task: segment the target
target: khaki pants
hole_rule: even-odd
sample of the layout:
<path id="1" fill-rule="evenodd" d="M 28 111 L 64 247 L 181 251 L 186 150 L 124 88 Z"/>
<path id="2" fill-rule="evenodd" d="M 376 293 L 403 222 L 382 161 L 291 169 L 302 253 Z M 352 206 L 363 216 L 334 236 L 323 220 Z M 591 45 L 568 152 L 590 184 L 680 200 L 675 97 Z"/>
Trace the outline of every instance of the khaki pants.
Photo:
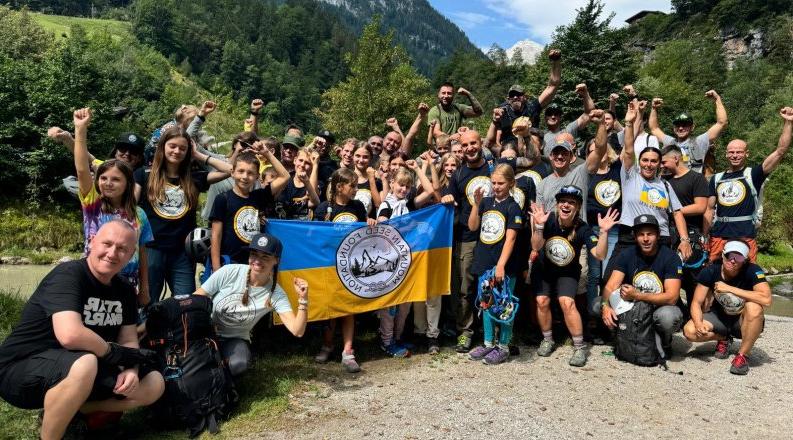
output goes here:
<path id="1" fill-rule="evenodd" d="M 470 271 L 473 261 L 474 249 L 476 245 L 475 241 L 460 243 L 460 251 L 456 264 L 460 279 L 460 288 L 457 301 L 456 321 L 458 333 L 463 333 L 471 336 L 474 332 L 473 328 L 474 316 L 473 303 L 476 297 L 477 289 L 477 281 Z"/>
<path id="2" fill-rule="evenodd" d="M 439 325 L 441 314 L 442 295 L 428 297 L 425 302 L 413 302 L 414 322 L 414 333 L 419 334 L 424 334 L 429 338 L 438 338 L 440 332 Z"/>

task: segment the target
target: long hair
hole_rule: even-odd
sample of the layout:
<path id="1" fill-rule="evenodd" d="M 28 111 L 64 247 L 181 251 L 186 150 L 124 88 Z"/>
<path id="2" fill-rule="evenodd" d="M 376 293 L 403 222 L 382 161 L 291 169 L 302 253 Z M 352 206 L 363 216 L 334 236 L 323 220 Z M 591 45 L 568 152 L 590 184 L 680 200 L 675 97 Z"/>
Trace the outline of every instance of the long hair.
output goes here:
<path id="1" fill-rule="evenodd" d="M 436 168 L 436 173 L 438 176 L 439 183 L 443 189 L 449 185 L 449 180 L 443 171 L 444 165 L 449 159 L 453 159 L 456 165 L 456 169 L 460 168 L 461 164 L 460 160 L 452 153 L 445 153 L 441 158 Z"/>
<path id="2" fill-rule="evenodd" d="M 248 283 L 250 275 L 250 268 L 248 268 L 246 279 L 246 286 L 242 296 L 241 303 L 247 307 L 249 300 L 250 285 L 249 287 Z M 275 264 L 273 268 L 271 289 L 271 297 L 277 284 L 278 264 Z"/>
<path id="3" fill-rule="evenodd" d="M 134 181 L 132 168 L 126 162 L 115 159 L 109 159 L 100 165 L 95 173 L 94 180 L 94 185 L 97 192 L 101 197 L 101 211 L 105 213 L 113 213 L 115 210 L 111 204 L 110 200 L 101 193 L 99 182 L 99 177 L 109 170 L 114 168 L 119 170 L 123 175 L 125 179 L 125 189 L 121 198 L 121 207 L 124 212 L 121 214 L 129 220 L 134 220 L 137 216 L 137 205 L 134 195 Z"/>
<path id="4" fill-rule="evenodd" d="M 576 235 L 576 231 L 581 221 L 580 212 L 582 208 L 582 203 L 577 201 L 577 208 L 574 215 L 574 218 L 571 232 L 568 234 L 567 239 L 570 243 L 574 240 Z M 560 229 L 564 229 L 561 224 L 560 211 L 557 201 L 556 212 L 556 220 L 558 225 Z"/>
<path id="5" fill-rule="evenodd" d="M 327 190 L 327 200 L 329 204 L 335 203 L 335 198 L 337 191 L 337 187 L 342 184 L 350 184 L 354 185 L 357 184 L 357 175 L 351 170 L 343 167 L 334 171 L 331 177 Z M 330 221 L 330 212 L 325 212 L 325 221 Z"/>
<path id="6" fill-rule="evenodd" d="M 159 139 L 154 155 L 151 171 L 147 185 L 147 195 L 148 201 L 152 204 L 165 202 L 165 188 L 167 181 L 167 177 L 166 160 L 164 156 L 164 149 L 167 142 L 172 139 L 178 137 L 182 137 L 188 141 L 188 147 L 184 158 L 178 167 L 178 176 L 179 184 L 184 192 L 190 210 L 198 205 L 198 190 L 193 181 L 191 174 L 192 150 L 192 141 L 186 131 L 180 127 L 175 127 L 165 131 Z"/>
<path id="7" fill-rule="evenodd" d="M 367 163 L 367 167 L 371 165 L 373 157 L 373 152 L 371 148 L 366 141 L 359 141 L 353 151 L 353 155 L 354 154 L 359 150 L 363 149 L 364 150 L 368 153 L 369 157 L 369 162 Z M 366 176 L 365 169 L 364 170 L 364 177 Z"/>

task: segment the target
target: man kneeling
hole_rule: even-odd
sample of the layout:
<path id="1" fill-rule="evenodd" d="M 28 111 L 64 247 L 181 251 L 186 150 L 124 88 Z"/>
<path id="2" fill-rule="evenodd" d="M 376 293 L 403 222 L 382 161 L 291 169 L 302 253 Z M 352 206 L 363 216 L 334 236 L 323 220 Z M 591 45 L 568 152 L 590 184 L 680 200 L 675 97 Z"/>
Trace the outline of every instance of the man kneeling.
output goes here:
<path id="1" fill-rule="evenodd" d="M 0 396 L 10 404 L 25 409 L 44 408 L 41 427 L 41 439 L 60 439 L 78 411 L 90 420 L 108 412 L 118 413 L 155 402 L 164 391 L 163 377 L 149 367 L 149 350 L 139 350 L 136 329 L 137 310 L 134 288 L 116 276 L 135 252 L 136 234 L 132 227 L 122 220 L 112 220 L 102 226 L 90 243 L 90 253 L 86 258 L 59 265 L 46 276 L 25 305 L 18 323 L 0 348 Z"/>
<path id="2" fill-rule="evenodd" d="M 684 328 L 684 334 L 687 339 L 693 342 L 717 341 L 715 358 L 726 359 L 729 355 L 729 347 L 733 336 L 742 340 L 739 350 L 731 364 L 730 373 L 741 375 L 747 374 L 749 369 L 747 357 L 764 327 L 764 317 L 763 308 L 771 305 L 772 299 L 770 286 L 762 269 L 758 266 L 748 261 L 749 249 L 747 244 L 739 240 L 726 242 L 720 261 L 704 269 L 700 274 L 691 307 L 691 318 Z M 709 311 L 702 313 L 709 303 L 713 303 Z"/>

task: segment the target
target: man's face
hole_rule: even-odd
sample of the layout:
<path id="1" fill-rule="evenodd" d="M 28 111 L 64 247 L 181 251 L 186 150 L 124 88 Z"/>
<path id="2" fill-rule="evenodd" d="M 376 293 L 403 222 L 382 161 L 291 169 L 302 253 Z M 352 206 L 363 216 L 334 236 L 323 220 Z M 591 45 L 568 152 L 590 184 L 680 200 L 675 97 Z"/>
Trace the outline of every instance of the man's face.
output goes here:
<path id="1" fill-rule="evenodd" d="M 101 227 L 90 243 L 90 250 L 87 259 L 91 271 L 98 277 L 111 277 L 120 272 L 123 267 L 127 264 L 134 254 L 135 250 L 135 233 L 131 227 L 127 227 L 114 223 L 107 223 Z"/>
<path id="2" fill-rule="evenodd" d="M 471 164 L 477 163 L 481 158 L 481 139 L 479 135 L 476 131 L 469 130 L 461 135 L 460 142 L 464 156 L 465 161 Z"/>
<path id="3" fill-rule="evenodd" d="M 748 155 L 748 145 L 744 141 L 736 139 L 732 141 L 727 145 L 726 152 L 726 157 L 731 167 L 735 169 L 742 168 L 745 166 Z"/>
<path id="4" fill-rule="evenodd" d="M 693 124 L 674 124 L 673 128 L 676 138 L 683 140 L 689 137 L 693 129 Z"/>
<path id="5" fill-rule="evenodd" d="M 383 146 L 385 150 L 388 154 L 392 154 L 400 148 L 402 140 L 400 135 L 393 131 L 387 134 L 383 142 Z"/>
<path id="6" fill-rule="evenodd" d="M 548 113 L 546 112 L 545 116 L 545 120 L 546 124 L 549 128 L 554 129 L 559 125 L 561 117 L 561 115 L 555 112 Z"/>
<path id="7" fill-rule="evenodd" d="M 444 86 L 439 89 L 438 95 L 438 100 L 440 104 L 444 107 L 448 107 L 452 103 L 454 96 L 454 89 L 449 86 Z"/>
<path id="8" fill-rule="evenodd" d="M 372 150 L 372 151 L 375 156 L 379 156 L 382 152 L 383 148 L 383 144 L 384 142 L 382 137 L 378 136 L 371 136 L 367 141 Z"/>
<path id="9" fill-rule="evenodd" d="M 328 146 L 327 140 L 323 137 L 317 136 L 314 142 L 314 147 L 316 151 L 321 155 L 319 156 L 323 156 L 326 154 Z"/>
<path id="10" fill-rule="evenodd" d="M 554 170 L 564 170 L 569 167 L 572 156 L 571 152 L 565 148 L 561 147 L 557 147 L 552 150 L 550 157 L 552 166 L 553 166 Z"/>
<path id="11" fill-rule="evenodd" d="M 352 167 L 353 163 L 353 153 L 355 147 L 353 143 L 346 143 L 342 148 L 339 154 L 341 161 L 341 165 L 348 168 Z"/>
<path id="12" fill-rule="evenodd" d="M 610 113 L 606 112 L 603 116 L 607 131 L 609 131 L 613 129 L 614 125 L 614 118 Z"/>
<path id="13" fill-rule="evenodd" d="M 654 226 L 641 226 L 634 234 L 638 245 L 642 254 L 645 255 L 652 255 L 656 253 L 658 241 L 659 231 Z"/>
<path id="14" fill-rule="evenodd" d="M 738 252 L 730 252 L 722 255 L 724 269 L 729 273 L 732 274 L 738 273 L 745 263 L 746 259 L 743 255 Z"/>
<path id="15" fill-rule="evenodd" d="M 289 144 L 283 144 L 281 152 L 281 162 L 286 166 L 293 166 L 295 158 L 298 150 L 293 145 Z"/>
<path id="16" fill-rule="evenodd" d="M 662 173 L 672 175 L 676 174 L 678 163 L 678 157 L 673 154 L 668 154 L 662 157 Z"/>
<path id="17" fill-rule="evenodd" d="M 516 112 L 521 111 L 526 100 L 526 98 L 524 94 L 513 91 L 508 93 L 507 99 L 512 109 Z"/>

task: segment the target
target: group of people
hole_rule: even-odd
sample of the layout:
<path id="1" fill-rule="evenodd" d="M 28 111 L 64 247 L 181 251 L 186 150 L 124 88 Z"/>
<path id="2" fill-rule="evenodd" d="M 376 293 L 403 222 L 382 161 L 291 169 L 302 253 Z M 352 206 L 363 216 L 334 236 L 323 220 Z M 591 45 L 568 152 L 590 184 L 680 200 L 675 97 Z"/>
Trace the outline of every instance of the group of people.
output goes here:
<path id="1" fill-rule="evenodd" d="M 257 119 L 264 102 L 253 100 L 242 132 L 233 138 L 229 156 L 216 153 L 202 125 L 217 107 L 213 101 L 177 108 L 174 119 L 153 133 L 148 141 L 133 133 L 122 133 L 107 160 L 96 159 L 86 148 L 92 110 L 85 108 L 74 111 L 74 134 L 53 126 L 48 135 L 74 152 L 76 189 L 84 218 L 85 258 L 57 266 L 40 284 L 24 308 L 20 321 L 0 348 L 0 397 L 20 408 L 42 408 L 41 438 L 60 438 L 76 414 L 90 418 L 156 402 L 164 390 L 164 377 L 143 361 L 149 354 L 139 346 L 147 306 L 160 301 L 166 286 L 172 295 L 209 295 L 215 304 L 212 314 L 223 355 L 233 376 L 241 375 L 251 363 L 251 330 L 273 309 L 291 333 L 299 337 L 305 333 L 312 280 L 295 279 L 297 312 L 276 280 L 283 244 L 266 231 L 266 219 L 380 223 L 436 202 L 451 205 L 455 209 L 450 295 L 378 310 L 381 348 L 391 356 L 406 357 L 417 348 L 406 327 L 412 308 L 414 333 L 422 336 L 428 353 L 439 353 L 442 331 L 456 336 L 456 351 L 491 365 L 506 362 L 514 351 L 513 326 L 536 329 L 540 356 L 549 356 L 557 347 L 553 332 L 554 316 L 565 325 L 573 343 L 569 364 L 581 368 L 588 360 L 587 340 L 593 343 L 620 325 L 621 312 L 635 303 L 650 304 L 661 359 L 672 357 L 672 335 L 680 330 L 689 341 L 716 341 L 716 357 L 728 358 L 732 338 L 742 339 L 729 371 L 746 375 L 750 350 L 763 329 L 763 308 L 771 303 L 771 290 L 762 269 L 755 265 L 763 183 L 787 154 L 793 129 L 793 107 L 779 110 L 784 126 L 776 149 L 758 165 L 748 166 L 749 146 L 738 138 L 726 145 L 728 169 L 714 174 L 704 162 L 727 123 L 727 113 L 719 95 L 712 90 L 704 94 L 715 103 L 717 121 L 704 133 L 694 137 L 694 120 L 685 112 L 674 118 L 672 135 L 667 135 L 657 122 L 663 99 L 642 100 L 631 85 L 624 88 L 628 108 L 621 124 L 615 110 L 620 94 L 611 94 L 609 110 L 597 109 L 584 83 L 575 88 L 584 103 L 582 113 L 566 126 L 561 108 L 552 102 L 561 80 L 560 51 L 551 49 L 548 86 L 532 99 L 520 84 L 509 87 L 505 101 L 493 110 L 485 137 L 465 124 L 485 111 L 470 91 L 445 83 L 439 88 L 437 105 L 421 104 L 406 135 L 392 117 L 386 135 L 338 141 L 328 130 L 319 131 L 307 146 L 301 128 L 290 125 L 282 139 L 259 137 Z M 326 322 L 316 362 L 326 362 L 334 355 L 336 327 L 342 327 L 342 367 L 353 374 L 361 369 L 354 352 L 355 318 L 351 315 Z M 481 292 L 494 286 L 522 305 L 523 314 L 514 321 L 488 313 Z M 414 155 L 413 146 L 422 126 L 428 126 L 427 151 Z M 580 147 L 577 138 L 590 124 L 596 135 Z M 196 287 L 196 262 L 204 265 L 201 285 Z M 198 214 L 208 221 L 208 229 L 197 228 Z M 205 191 L 208 199 L 200 212 L 199 194 Z M 472 344 L 481 324 L 482 345 Z"/>

